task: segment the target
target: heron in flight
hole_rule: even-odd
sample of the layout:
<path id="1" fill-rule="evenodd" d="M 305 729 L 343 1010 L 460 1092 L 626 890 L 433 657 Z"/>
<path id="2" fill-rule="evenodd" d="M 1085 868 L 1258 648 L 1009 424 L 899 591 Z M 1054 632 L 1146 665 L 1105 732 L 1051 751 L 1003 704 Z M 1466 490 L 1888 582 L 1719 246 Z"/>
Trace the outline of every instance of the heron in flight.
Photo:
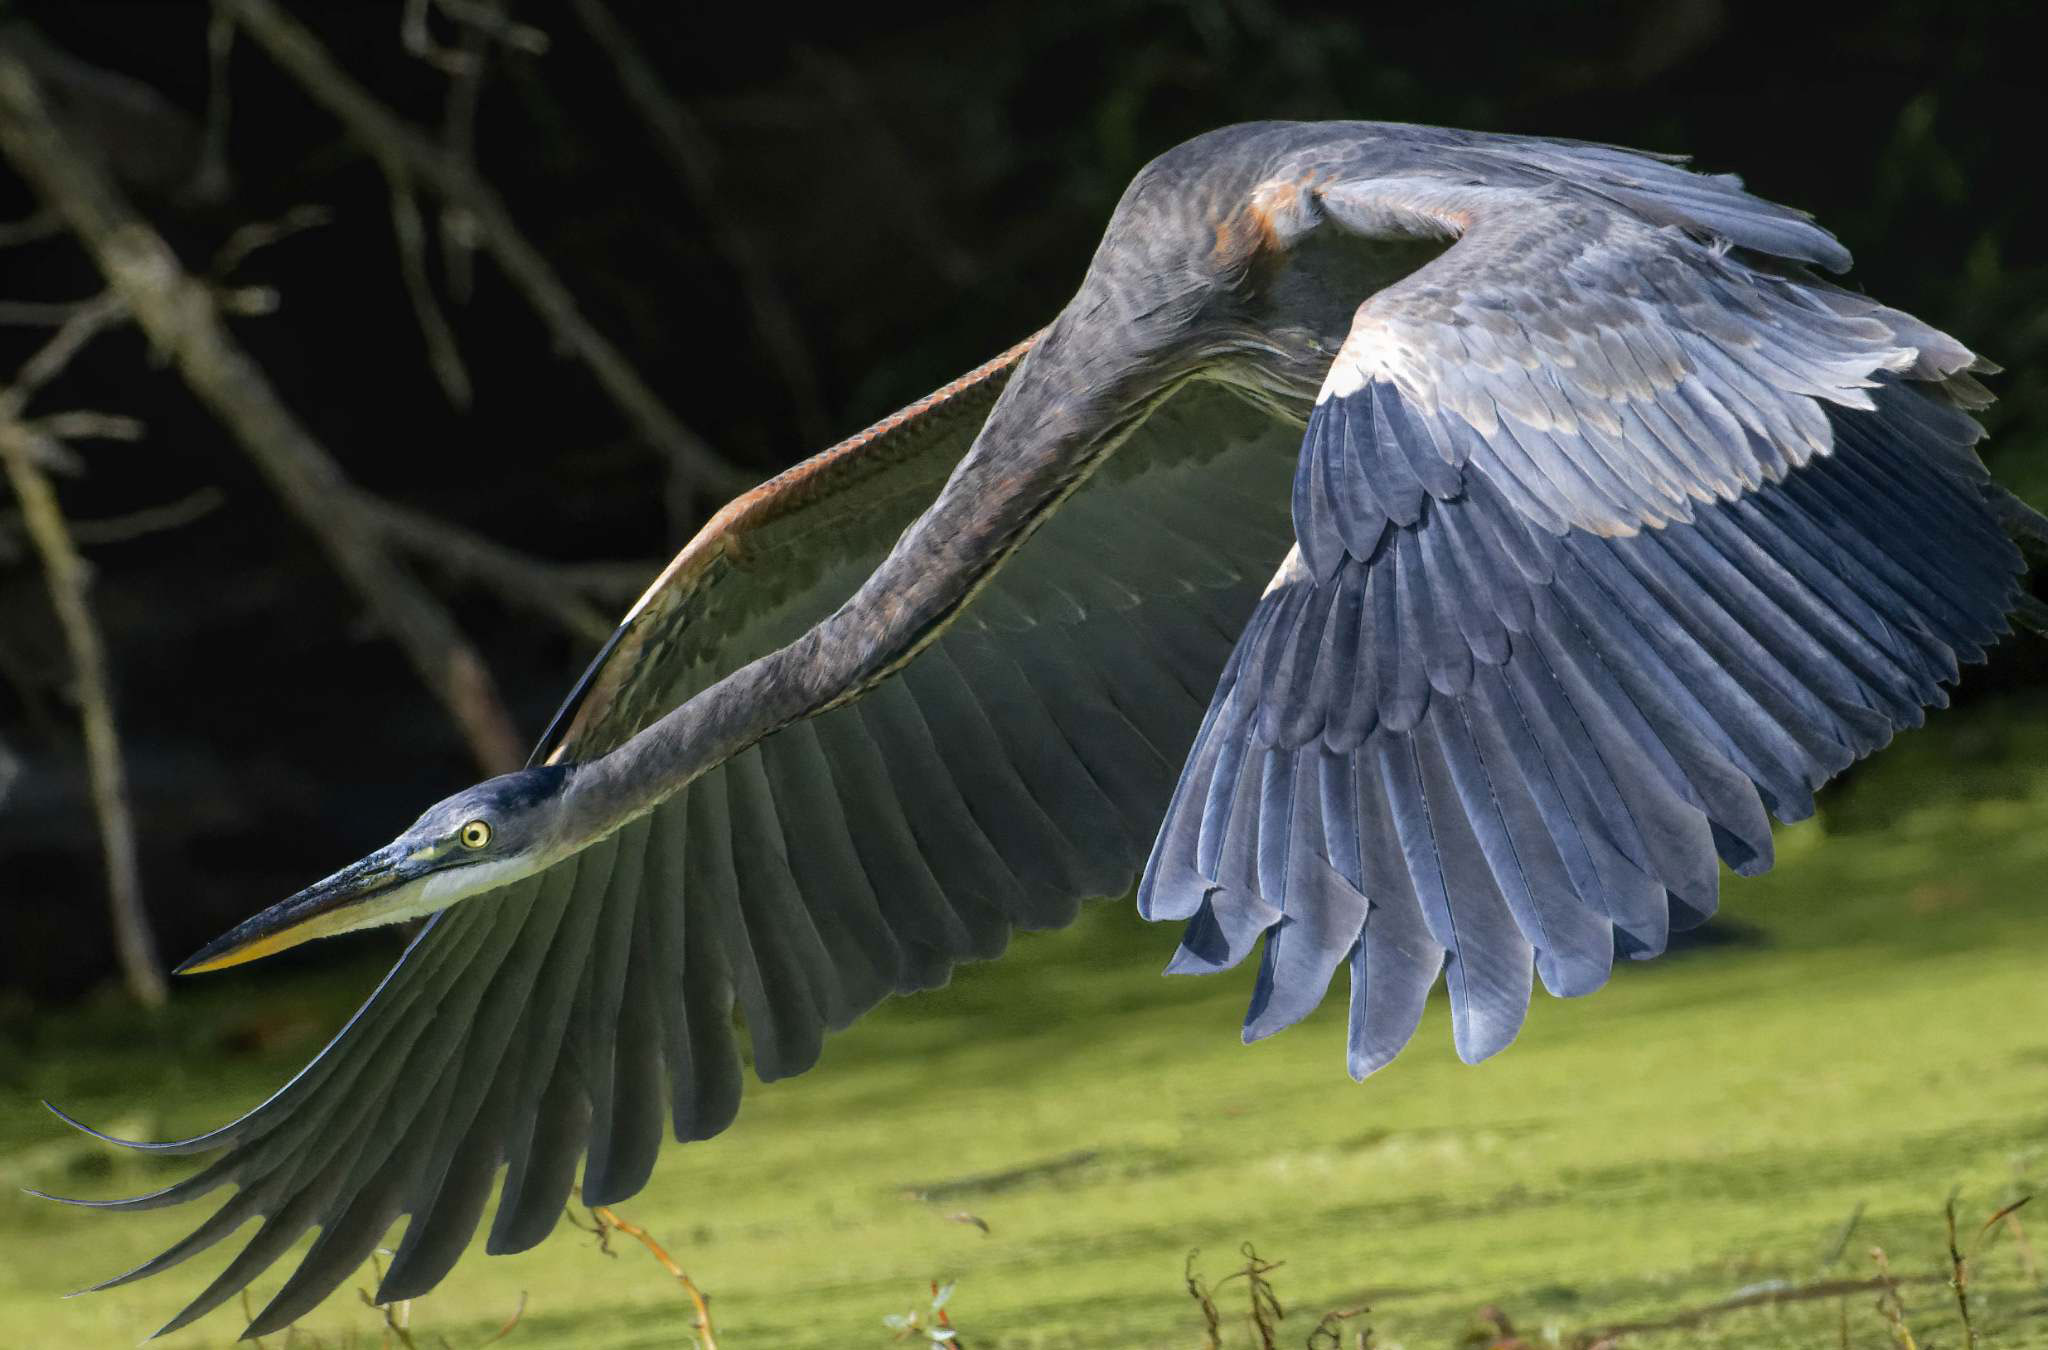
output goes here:
<path id="1" fill-rule="evenodd" d="M 584 1201 L 613 1204 L 647 1182 L 667 1123 L 685 1141 L 725 1130 L 741 1100 L 740 1022 L 763 1080 L 808 1069 L 827 1031 L 1075 914 L 1081 900 L 1130 892 L 1146 917 L 1185 924 L 1170 972 L 1216 972 L 1259 952 L 1247 1041 L 1302 1019 L 1348 966 L 1348 1069 L 1361 1079 L 1396 1056 L 1443 978 L 1459 1056 L 1478 1062 L 1513 1040 L 1537 978 L 1553 996 L 1581 996 L 1715 910 L 1720 863 L 1750 875 L 1772 863 L 1770 820 L 1806 817 L 1819 784 L 1921 717 L 2018 616 L 2040 623 L 2015 538 L 2048 544 L 2048 524 L 1991 481 L 1976 455 L 1987 362 L 1919 320 L 1826 280 L 1850 255 L 1808 217 L 1666 158 L 1595 144 L 1368 123 L 1258 123 L 1205 134 L 1149 163 L 1126 190 L 1074 298 L 1035 337 L 724 507 L 658 576 L 578 683 L 526 769 L 455 793 L 380 849 L 233 929 L 180 968 L 211 971 L 326 934 L 428 916 L 397 965 L 320 1056 L 265 1103 L 212 1133 L 131 1148 L 220 1156 L 184 1181 L 100 1208 L 149 1209 L 236 1189 L 189 1237 L 109 1285 L 164 1271 L 259 1218 L 249 1242 L 164 1330 L 179 1329 L 237 1293 L 310 1228 L 320 1234 L 248 1331 L 275 1332 L 335 1289 L 408 1216 L 378 1301 L 419 1296 L 450 1272 L 504 1173 L 487 1249 L 525 1250 L 552 1230 L 581 1164 Z"/>

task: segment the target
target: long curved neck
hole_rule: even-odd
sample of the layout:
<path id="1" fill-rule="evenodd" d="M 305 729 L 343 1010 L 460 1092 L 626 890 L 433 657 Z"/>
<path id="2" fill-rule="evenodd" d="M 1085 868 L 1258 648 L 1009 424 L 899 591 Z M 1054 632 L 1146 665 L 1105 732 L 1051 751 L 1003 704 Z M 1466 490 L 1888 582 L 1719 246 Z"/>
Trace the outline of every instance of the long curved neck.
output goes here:
<path id="1" fill-rule="evenodd" d="M 898 669 L 938 635 L 984 582 L 1086 476 L 1167 380 L 1164 361 L 1093 349 L 1087 337 L 1102 328 L 1075 316 L 1101 317 L 1084 289 L 1029 354 L 936 500 L 906 531 L 864 584 L 836 611 L 788 646 L 758 658 L 698 694 L 609 753 L 576 769 L 577 814 L 606 832 L 650 810 L 698 776 L 784 726 L 856 697 Z"/>

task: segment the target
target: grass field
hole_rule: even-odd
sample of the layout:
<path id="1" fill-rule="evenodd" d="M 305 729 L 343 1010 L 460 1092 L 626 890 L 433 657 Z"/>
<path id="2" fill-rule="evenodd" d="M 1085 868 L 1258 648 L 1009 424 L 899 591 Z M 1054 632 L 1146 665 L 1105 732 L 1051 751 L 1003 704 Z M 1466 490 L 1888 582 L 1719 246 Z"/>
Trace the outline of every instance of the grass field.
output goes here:
<path id="1" fill-rule="evenodd" d="M 1884 1248 L 1914 1344 L 1962 1346 L 1942 1212 L 1953 1193 L 1964 1247 L 1997 1209 L 2048 1179 L 2048 707 L 2003 707 L 1943 718 L 1829 799 L 1822 821 L 1783 831 L 1776 873 L 1730 884 L 1709 944 L 1625 971 L 1590 1000 L 1538 999 L 1519 1043 L 1481 1068 L 1457 1063 L 1441 998 L 1406 1056 L 1362 1087 L 1343 1076 L 1341 994 L 1305 1025 L 1250 1049 L 1236 1035 L 1250 978 L 1158 979 L 1174 937 L 1109 903 L 1067 933 L 1019 939 L 1005 961 L 962 971 L 945 992 L 891 1004 L 833 1043 L 811 1076 L 752 1090 L 735 1129 L 712 1143 L 668 1150 L 649 1189 L 619 1210 L 663 1240 L 707 1293 L 724 1348 L 888 1346 L 883 1318 L 928 1303 L 931 1280 L 958 1281 L 948 1309 L 967 1347 L 1202 1346 L 1204 1321 L 1182 1278 L 1188 1253 L 1211 1282 L 1245 1263 L 1239 1246 L 1254 1242 L 1286 1313 L 1276 1344 L 1301 1347 L 1323 1311 L 1369 1304 L 1344 1330 L 1345 1347 L 1369 1324 L 1374 1348 L 1492 1345 L 1478 1310 L 1493 1304 L 1530 1345 L 1587 1345 L 1616 1324 L 1671 1322 L 1728 1299 L 1752 1304 L 1617 1337 L 1622 1346 L 1893 1346 L 1899 1341 L 1873 1289 L 1787 1300 L 1823 1281 L 1868 1281 Z M 21 1184 L 99 1196 L 158 1186 L 177 1173 L 72 1139 L 35 1104 L 45 1095 L 120 1133 L 187 1132 L 254 1101 L 299 1064 L 374 975 L 353 963 L 337 974 L 254 973 L 184 986 L 173 1013 L 154 1029 L 111 1007 L 10 1024 L 0 1100 L 0 1343 L 29 1346 L 132 1346 L 170 1314 L 226 1259 L 218 1251 L 163 1278 L 66 1303 L 55 1296 L 138 1262 L 179 1235 L 201 1211 L 110 1217 L 21 1196 Z M 506 1347 L 690 1345 L 688 1304 L 647 1253 L 615 1235 L 611 1260 L 566 1223 L 536 1251 L 502 1260 L 474 1252 L 441 1289 L 409 1309 L 415 1344 L 477 1346 L 526 1303 Z M 2009 1224 L 1985 1238 L 1970 1270 L 1971 1322 L 1983 1346 L 2048 1346 L 2048 1213 L 2037 1215 L 2038 1247 Z M 291 1345 L 386 1344 L 383 1318 L 346 1290 L 303 1322 Z M 1241 1278 L 1217 1290 L 1224 1345 L 1253 1345 Z M 226 1309 L 166 1345 L 226 1346 L 242 1324 Z"/>

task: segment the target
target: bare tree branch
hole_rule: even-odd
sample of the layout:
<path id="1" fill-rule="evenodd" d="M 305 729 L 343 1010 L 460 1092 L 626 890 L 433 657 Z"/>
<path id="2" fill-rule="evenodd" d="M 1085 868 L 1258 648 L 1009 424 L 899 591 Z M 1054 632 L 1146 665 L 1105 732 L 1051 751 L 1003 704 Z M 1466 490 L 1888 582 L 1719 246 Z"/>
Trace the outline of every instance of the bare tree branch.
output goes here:
<path id="1" fill-rule="evenodd" d="M 12 384 L 0 392 L 0 422 L 19 419 L 33 395 L 62 371 L 77 353 L 102 332 L 126 316 L 126 306 L 118 295 L 110 291 L 73 306 L 54 336 L 22 366 Z"/>
<path id="2" fill-rule="evenodd" d="M 268 0 L 224 0 L 247 34 L 335 116 L 379 163 L 398 166 L 416 184 L 461 207 L 474 220 L 481 241 L 551 329 L 559 342 L 583 361 L 622 412 L 648 441 L 667 455 L 698 489 L 723 497 L 750 485 L 755 476 L 728 463 L 660 401 L 621 352 L 590 323 L 544 257 L 524 236 L 494 191 L 474 171 L 385 107 L 335 63 L 311 32 Z"/>
<path id="3" fill-rule="evenodd" d="M 117 958 L 130 994 L 145 1007 L 160 1008 L 166 1000 L 165 977 L 142 898 L 124 765 L 114 715 L 103 639 L 88 599 L 90 573 L 68 531 L 52 485 L 37 463 L 52 447 L 37 445 L 49 437 L 16 419 L 24 397 L 20 384 L 0 395 L 0 460 L 44 569 L 50 596 L 71 660 L 87 758 L 88 776 L 102 843 Z M 44 356 L 68 335 L 62 332 L 29 364 L 51 365 Z"/>
<path id="4" fill-rule="evenodd" d="M 55 236 L 63 231 L 63 223 L 56 213 L 46 208 L 40 208 L 20 221 L 0 222 L 0 248 L 10 247 L 37 242 Z"/>
<path id="5" fill-rule="evenodd" d="M 591 603 L 591 596 L 607 593 L 606 574 L 590 567 L 570 568 L 543 562 L 429 514 L 417 512 L 361 491 L 354 496 L 357 505 L 399 549 L 437 563 L 453 574 L 489 583 L 511 602 L 545 615 L 575 636 L 598 644 L 609 636 L 615 624 Z M 645 564 L 632 564 L 629 568 L 642 584 L 651 571 Z"/>
<path id="6" fill-rule="evenodd" d="M 795 403 L 801 430 L 813 440 L 824 440 L 827 428 L 815 367 L 799 326 L 776 278 L 747 233 L 736 226 L 722 208 L 716 186 L 716 151 L 693 115 L 669 90 L 643 53 L 642 44 L 621 25 L 602 0 L 575 0 L 575 9 L 584 26 L 614 64 L 626 94 L 653 133 L 655 143 L 709 222 L 715 243 L 735 271 L 751 311 L 757 333 Z"/>
<path id="7" fill-rule="evenodd" d="M 390 180 L 393 221 L 403 279 L 420 327 L 427 344 L 430 366 L 447 399 L 458 409 L 467 410 L 472 403 L 472 384 L 453 331 L 436 297 L 426 267 L 426 233 L 422 215 L 409 179 L 400 172 Z"/>
<path id="8" fill-rule="evenodd" d="M 129 207 L 97 162 L 73 148 L 48 116 L 34 76 L 9 45 L 0 44 L 0 150 L 65 219 L 155 347 L 167 354 L 194 393 L 214 411 L 312 533 L 385 631 L 401 645 L 414 667 L 455 719 L 479 763 L 492 773 L 517 765 L 523 757 L 511 720 L 482 661 L 436 600 L 388 553 L 374 528 L 343 505 L 351 489 L 339 466 L 283 402 L 264 373 L 227 331 L 210 288 L 186 273 L 167 243 Z"/>
<path id="9" fill-rule="evenodd" d="M 89 301 L 8 301 L 0 301 L 0 326 L 19 327 L 59 327 L 78 313 Z"/>

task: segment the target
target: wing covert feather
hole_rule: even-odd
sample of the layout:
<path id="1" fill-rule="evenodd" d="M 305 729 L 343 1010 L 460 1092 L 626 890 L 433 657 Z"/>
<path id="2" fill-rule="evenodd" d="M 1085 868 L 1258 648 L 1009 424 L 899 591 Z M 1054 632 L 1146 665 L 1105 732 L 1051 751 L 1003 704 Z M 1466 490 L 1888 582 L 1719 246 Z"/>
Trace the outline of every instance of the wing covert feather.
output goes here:
<path id="1" fill-rule="evenodd" d="M 1316 1006 L 1333 967 L 1348 956 L 1353 977 L 1350 1066 L 1356 1076 L 1386 1065 L 1414 1030 L 1423 993 L 1443 974 L 1460 1056 L 1478 1061 L 1513 1040 L 1537 975 L 1554 995 L 1584 995 L 1604 983 L 1616 952 L 1645 958 L 1715 910 L 1721 863 L 1750 874 L 1771 865 L 1769 819 L 1809 815 L 1817 786 L 1941 704 L 1961 662 L 1979 660 L 2024 602 L 2022 559 L 2001 523 L 2011 512 L 1975 457 L 1976 356 L 1913 318 L 1818 281 L 1795 262 L 1837 259 L 1726 187 L 1714 232 L 1682 193 L 1664 212 L 1616 208 L 1636 197 L 1548 171 L 1588 147 L 1535 146 L 1516 175 L 1490 181 L 1441 173 L 1348 178 L 1340 171 L 1306 189 L 1305 217 L 1366 238 L 1454 237 L 1452 247 L 1362 302 L 1311 415 L 1291 498 L 1298 545 L 1259 602 L 1221 679 L 1138 895 L 1144 913 L 1189 921 L 1175 970 L 1217 970 L 1265 946 L 1245 1036 L 1268 1035 Z M 1301 864 L 1304 846 L 1337 880 Z"/>

